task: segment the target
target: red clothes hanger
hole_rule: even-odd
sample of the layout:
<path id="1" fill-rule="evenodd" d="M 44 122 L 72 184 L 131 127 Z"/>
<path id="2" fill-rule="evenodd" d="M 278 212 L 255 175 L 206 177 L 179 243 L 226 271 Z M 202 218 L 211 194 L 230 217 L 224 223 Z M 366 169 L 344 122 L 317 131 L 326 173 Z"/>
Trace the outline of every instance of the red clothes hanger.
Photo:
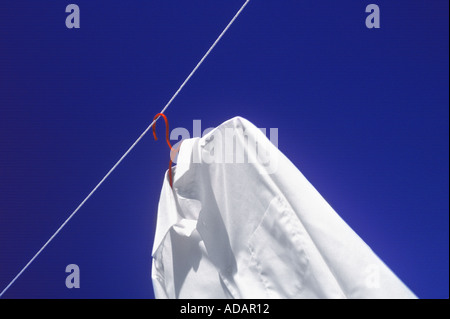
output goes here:
<path id="1" fill-rule="evenodd" d="M 171 151 L 170 157 L 169 168 L 169 182 L 171 187 L 173 186 L 172 165 L 173 161 L 172 160 L 172 156 L 174 157 L 179 150 L 181 146 L 181 142 L 180 144 L 177 148 L 173 148 L 170 142 L 169 135 L 169 125 L 167 117 L 162 113 L 155 114 L 154 121 L 161 116 L 164 119 L 166 128 L 166 141 Z M 154 139 L 158 140 L 155 129 L 156 121 L 155 124 L 152 126 Z M 172 155 L 172 151 L 174 152 Z"/>

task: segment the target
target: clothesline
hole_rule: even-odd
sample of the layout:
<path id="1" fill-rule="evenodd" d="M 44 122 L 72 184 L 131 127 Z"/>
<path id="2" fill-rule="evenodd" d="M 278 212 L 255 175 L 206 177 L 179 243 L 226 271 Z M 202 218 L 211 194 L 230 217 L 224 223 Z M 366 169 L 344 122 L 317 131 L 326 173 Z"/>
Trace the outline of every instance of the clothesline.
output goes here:
<path id="1" fill-rule="evenodd" d="M 97 190 L 127 156 L 141 140 L 156 122 L 160 118 L 158 117 L 152 121 L 152 122 L 137 139 L 128 149 L 102 179 L 63 223 L 41 248 L 31 259 L 0 294 L 0 299 L 4 294 L 14 283 L 31 264 L 40 254 L 57 235 L 66 225 L 72 218 L 84 205 L 88 200 Z M 251 0 L 246 0 L 246 1 L 218 37 L 194 68 L 168 102 L 160 112 L 160 113 L 164 113 L 198 69 L 214 48 L 219 42 L 247 5 Z"/>

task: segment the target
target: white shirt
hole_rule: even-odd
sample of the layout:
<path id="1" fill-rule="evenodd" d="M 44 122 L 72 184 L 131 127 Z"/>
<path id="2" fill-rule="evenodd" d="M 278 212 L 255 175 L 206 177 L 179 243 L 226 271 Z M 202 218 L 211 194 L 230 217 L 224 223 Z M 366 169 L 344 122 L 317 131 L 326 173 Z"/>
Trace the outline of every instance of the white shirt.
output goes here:
<path id="1" fill-rule="evenodd" d="M 417 298 L 339 216 L 302 174 L 266 137 L 262 132 L 247 120 L 237 117 L 222 124 L 204 137 L 183 140 L 174 174 L 173 190 L 169 185 L 167 173 L 161 190 L 153 252 L 152 279 L 156 298 L 354 298 Z"/>

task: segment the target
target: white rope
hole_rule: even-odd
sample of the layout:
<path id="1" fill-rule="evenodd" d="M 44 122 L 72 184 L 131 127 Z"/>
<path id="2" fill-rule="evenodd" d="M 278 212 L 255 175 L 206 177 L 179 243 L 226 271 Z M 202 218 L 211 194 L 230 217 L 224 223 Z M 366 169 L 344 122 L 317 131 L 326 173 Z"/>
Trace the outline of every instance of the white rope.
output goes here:
<path id="1" fill-rule="evenodd" d="M 82 207 L 86 202 L 96 191 L 125 158 L 133 149 L 151 128 L 159 118 L 159 117 L 152 121 L 152 122 L 131 146 L 101 180 L 88 195 L 64 222 L 25 266 L 14 278 L 0 294 L 0 298 L 14 283 L 30 265 L 65 226 Z M 169 101 L 161 111 L 160 113 L 164 113 L 176 97 L 191 78 L 204 61 L 221 39 L 241 13 L 250 1 L 251 0 L 247 0 L 219 36 L 195 67 Z"/>

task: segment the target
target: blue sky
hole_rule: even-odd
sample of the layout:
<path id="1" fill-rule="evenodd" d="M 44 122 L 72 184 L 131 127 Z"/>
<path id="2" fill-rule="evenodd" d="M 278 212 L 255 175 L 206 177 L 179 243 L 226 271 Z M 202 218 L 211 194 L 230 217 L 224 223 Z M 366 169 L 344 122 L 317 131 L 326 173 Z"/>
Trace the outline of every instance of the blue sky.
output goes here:
<path id="1" fill-rule="evenodd" d="M 193 120 L 202 120 L 202 128 L 213 127 L 238 114 L 262 128 L 279 128 L 279 149 L 286 154 L 344 219 L 418 296 L 424 298 L 448 298 L 449 275 L 449 125 L 449 66 L 448 1 L 299 1 L 253 0 L 166 113 L 172 128 L 185 127 L 192 133 Z M 1 291 L 77 206 L 149 124 L 173 94 L 242 4 L 243 0 L 216 1 L 206 0 L 97 1 L 75 0 L 81 11 L 81 28 L 67 30 L 65 8 L 71 1 L 2 1 L 0 9 L 0 286 Z M 159 194 L 168 159 L 167 145 L 148 134 L 106 182 L 4 296 L 10 298 L 153 298 L 150 274 L 151 253 Z M 81 271 L 81 289 L 65 288 L 65 266 L 74 262 Z M 381 10 L 381 29 L 367 29 L 365 7 L 370 3 L 377 3 Z"/>

